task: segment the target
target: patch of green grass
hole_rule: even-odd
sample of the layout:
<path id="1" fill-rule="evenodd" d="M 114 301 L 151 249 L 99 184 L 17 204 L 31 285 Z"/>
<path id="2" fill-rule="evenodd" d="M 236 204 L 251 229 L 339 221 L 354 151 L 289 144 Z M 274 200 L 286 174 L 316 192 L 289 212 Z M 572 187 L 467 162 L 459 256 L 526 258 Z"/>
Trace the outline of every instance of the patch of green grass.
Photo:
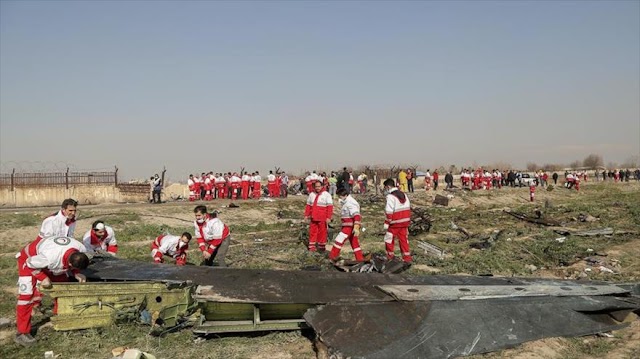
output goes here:
<path id="1" fill-rule="evenodd" d="M 270 223 L 265 223 L 264 221 L 260 221 L 255 224 L 238 224 L 230 226 L 230 230 L 234 233 L 239 233 L 239 234 L 251 232 L 267 231 L 272 230 L 279 230 L 291 228 L 293 222 L 291 221 L 280 222 Z"/>
<path id="2" fill-rule="evenodd" d="M 31 227 L 38 227 L 41 223 L 45 216 L 40 215 L 31 213 L 5 213 L 0 213 L 0 230 L 5 230 L 14 228 Z"/>
<path id="3" fill-rule="evenodd" d="M 609 352 L 616 347 L 617 340 L 608 338 L 591 337 L 587 339 L 583 338 L 572 338 L 568 339 L 569 347 L 562 352 L 563 358 L 571 359 L 575 358 L 576 359 L 582 358 L 586 355 L 605 358 Z"/>
<path id="4" fill-rule="evenodd" d="M 300 332 L 285 332 L 255 333 L 228 335 L 219 335 L 212 339 L 194 344 L 194 336 L 187 330 L 169 334 L 161 338 L 148 336 L 149 326 L 126 324 L 104 328 L 65 332 L 57 332 L 47 329 L 37 335 L 38 343 L 32 347 L 24 348 L 12 343 L 0 346 L 0 357 L 7 358 L 39 358 L 43 356 L 43 352 L 50 350 L 64 358 L 110 358 L 112 349 L 118 347 L 136 348 L 161 358 L 246 358 L 258 356 L 265 352 L 273 352 L 285 345 L 295 348 L 299 348 L 293 357 L 302 359 L 315 358 L 315 354 L 309 344 L 309 340 Z"/>

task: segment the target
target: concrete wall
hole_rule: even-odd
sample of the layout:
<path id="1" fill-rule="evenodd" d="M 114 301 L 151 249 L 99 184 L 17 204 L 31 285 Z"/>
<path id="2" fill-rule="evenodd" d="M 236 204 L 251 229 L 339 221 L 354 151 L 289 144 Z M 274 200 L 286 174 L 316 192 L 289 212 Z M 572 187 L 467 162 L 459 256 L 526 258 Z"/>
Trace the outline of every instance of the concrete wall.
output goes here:
<path id="1" fill-rule="evenodd" d="M 148 194 L 123 194 L 119 189 L 114 186 L 78 186 L 67 189 L 63 187 L 44 187 L 22 188 L 15 188 L 13 192 L 8 188 L 0 188 L 0 208 L 42 206 L 59 205 L 65 198 L 72 198 L 76 200 L 81 204 L 92 204 L 122 202 L 143 202 L 147 200 Z"/>

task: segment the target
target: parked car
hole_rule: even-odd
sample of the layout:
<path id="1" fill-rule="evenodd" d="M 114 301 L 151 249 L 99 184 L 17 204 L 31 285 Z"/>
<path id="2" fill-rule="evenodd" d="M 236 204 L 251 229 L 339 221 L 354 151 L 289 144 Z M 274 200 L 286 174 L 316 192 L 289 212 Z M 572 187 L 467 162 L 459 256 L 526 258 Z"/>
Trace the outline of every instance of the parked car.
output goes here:
<path id="1" fill-rule="evenodd" d="M 537 179 L 531 176 L 530 174 L 526 173 L 522 173 L 520 179 L 519 186 L 521 187 L 525 186 L 529 186 L 532 184 L 537 185 Z"/>

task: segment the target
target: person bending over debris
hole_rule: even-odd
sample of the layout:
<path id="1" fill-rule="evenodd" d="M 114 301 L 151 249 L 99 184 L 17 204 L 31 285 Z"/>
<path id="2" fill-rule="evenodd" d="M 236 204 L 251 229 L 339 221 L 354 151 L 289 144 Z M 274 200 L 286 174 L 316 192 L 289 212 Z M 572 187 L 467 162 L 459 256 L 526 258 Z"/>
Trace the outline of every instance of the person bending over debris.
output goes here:
<path id="1" fill-rule="evenodd" d="M 333 261 L 337 259 L 340 253 L 342 247 L 346 239 L 349 239 L 351 245 L 356 259 L 358 261 L 363 261 L 364 259 L 359 243 L 358 238 L 360 234 L 361 223 L 360 206 L 358 202 L 342 187 L 337 193 L 339 197 L 339 201 L 342 206 L 341 213 L 341 221 L 342 225 L 341 232 L 335 237 L 335 242 L 329 255 L 329 259 Z"/>
<path id="2" fill-rule="evenodd" d="M 44 219 L 41 226 L 39 234 L 36 240 L 53 236 L 64 236 L 73 237 L 76 224 L 77 207 L 78 202 L 73 199 L 69 198 L 63 201 L 61 205 L 61 210 Z"/>
<path id="3" fill-rule="evenodd" d="M 41 304 L 41 294 L 35 285 L 40 281 L 43 288 L 50 288 L 53 282 L 68 282 L 70 276 L 74 276 L 76 280 L 82 283 L 86 281 L 86 277 L 78 271 L 88 268 L 89 260 L 85 253 L 86 249 L 83 244 L 73 238 L 62 236 L 52 236 L 37 239 L 26 246 L 16 255 L 18 268 L 18 298 L 16 308 L 16 316 L 17 334 L 14 342 L 24 346 L 28 346 L 35 343 L 36 339 L 31 334 L 31 324 L 32 310 Z M 57 311 L 57 303 L 54 303 L 54 315 Z"/>
<path id="4" fill-rule="evenodd" d="M 331 219 L 333 212 L 333 202 L 332 197 L 328 192 L 324 191 L 322 183 L 318 181 L 313 184 L 314 191 L 309 194 L 306 205 L 304 215 L 305 221 L 310 224 L 309 231 L 309 239 L 308 250 L 312 252 L 316 252 L 316 242 L 318 245 L 318 250 L 324 253 L 327 240 L 327 226 Z M 348 192 L 347 187 L 340 187 L 343 189 Z"/>
<path id="5" fill-rule="evenodd" d="M 203 205 L 199 205 L 194 208 L 195 219 L 194 223 L 195 229 L 195 234 L 198 244 L 203 256 L 203 265 L 209 266 L 213 266 L 213 262 L 216 257 L 218 258 L 218 263 L 220 267 L 226 267 L 224 259 L 230 243 L 230 232 L 228 226 L 223 223 L 217 216 L 217 212 L 207 213 L 207 208 Z"/>
<path id="6" fill-rule="evenodd" d="M 384 238 L 388 259 L 394 259 L 394 239 L 398 238 L 400 248 L 402 256 L 404 262 L 411 263 L 412 261 L 408 240 L 408 229 L 411 219 L 411 211 L 409 198 L 401 191 L 395 187 L 394 179 L 388 179 L 383 183 L 386 195 L 386 202 L 385 211 L 386 219 L 384 223 L 385 234 Z"/>
<path id="7" fill-rule="evenodd" d="M 98 220 L 92 223 L 92 229 L 86 232 L 83 238 L 83 243 L 88 253 L 101 252 L 115 256 L 118 250 L 117 242 L 113 228 L 109 226 L 106 226 L 102 220 Z"/>
<path id="8" fill-rule="evenodd" d="M 151 253 L 152 257 L 156 263 L 163 263 L 165 255 L 175 259 L 177 266 L 182 266 L 186 264 L 187 260 L 187 253 L 188 245 L 192 237 L 190 233 L 185 232 L 180 236 L 170 235 L 170 234 L 158 236 L 152 243 L 151 247 L 152 251 Z"/>

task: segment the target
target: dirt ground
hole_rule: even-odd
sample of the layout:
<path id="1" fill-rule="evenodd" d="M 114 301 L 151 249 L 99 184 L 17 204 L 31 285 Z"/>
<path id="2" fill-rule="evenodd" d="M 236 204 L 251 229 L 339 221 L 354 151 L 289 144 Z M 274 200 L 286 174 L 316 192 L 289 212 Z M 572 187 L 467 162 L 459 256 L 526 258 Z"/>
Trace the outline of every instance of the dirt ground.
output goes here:
<path id="1" fill-rule="evenodd" d="M 546 277 L 564 279 L 594 279 L 618 282 L 640 282 L 640 183 L 602 183 L 586 182 L 578 193 L 558 186 L 549 191 L 538 187 L 535 203 L 529 202 L 528 188 L 504 188 L 500 190 L 450 193 L 438 189 L 437 194 L 452 195 L 448 208 L 431 204 L 436 193 L 419 190 L 409 195 L 414 207 L 426 207 L 433 221 L 430 232 L 410 237 L 415 264 L 405 275 L 445 274 Z M 0 358 L 41 358 L 45 350 L 53 350 L 64 358 L 108 358 L 112 348 L 119 346 L 135 347 L 162 357 L 234 358 L 316 358 L 312 342 L 313 333 L 287 332 L 220 336 L 196 343 L 187 329 L 160 339 L 148 337 L 143 326 L 128 325 L 123 327 L 62 333 L 46 329 L 38 334 L 39 344 L 26 350 L 13 343 L 14 328 L 0 329 Z M 309 255 L 300 239 L 305 234 L 302 216 L 306 196 L 292 196 L 275 201 L 236 201 L 240 208 L 229 208 L 227 200 L 202 203 L 218 211 L 221 219 L 230 226 L 233 238 L 228 257 L 231 266 L 241 268 L 263 268 L 298 270 L 309 265 L 321 265 L 327 271 L 326 260 Z M 80 206 L 76 237 L 82 237 L 95 219 L 102 219 L 115 229 L 122 257 L 151 262 L 149 245 L 156 236 L 166 232 L 178 234 L 184 231 L 193 232 L 193 202 L 169 202 L 162 204 L 113 204 Z M 527 343 L 516 348 L 474 357 L 484 358 L 640 358 L 640 321 L 636 320 L 624 329 L 613 333 L 613 337 L 551 338 Z M 0 317 L 14 318 L 16 269 L 14 255 L 23 246 L 36 237 L 41 219 L 57 209 L 50 208 L 0 209 Z M 532 215 L 537 208 L 545 218 L 557 220 L 567 227 L 578 230 L 612 227 L 616 232 L 611 236 L 583 237 L 568 236 L 562 243 L 555 239 L 562 237 L 548 228 L 524 222 L 504 214 L 506 208 Z M 362 242 L 363 252 L 383 252 L 384 246 L 380 232 L 384 218 L 382 202 L 356 195 L 362 206 L 364 232 Z M 442 259 L 429 256 L 417 248 L 416 241 L 427 241 L 446 250 L 446 256 Z M 481 250 L 471 248 L 470 243 L 486 241 L 496 230 L 500 232 L 491 247 Z M 472 234 L 469 239 L 452 228 L 452 222 L 467 229 Z M 589 214 L 596 219 L 591 222 L 580 222 L 580 214 Z M 342 257 L 351 258 L 352 253 L 348 245 L 343 248 Z M 192 261 L 196 261 L 198 253 L 191 253 Z M 610 269 L 613 273 L 601 270 L 600 266 Z"/>

